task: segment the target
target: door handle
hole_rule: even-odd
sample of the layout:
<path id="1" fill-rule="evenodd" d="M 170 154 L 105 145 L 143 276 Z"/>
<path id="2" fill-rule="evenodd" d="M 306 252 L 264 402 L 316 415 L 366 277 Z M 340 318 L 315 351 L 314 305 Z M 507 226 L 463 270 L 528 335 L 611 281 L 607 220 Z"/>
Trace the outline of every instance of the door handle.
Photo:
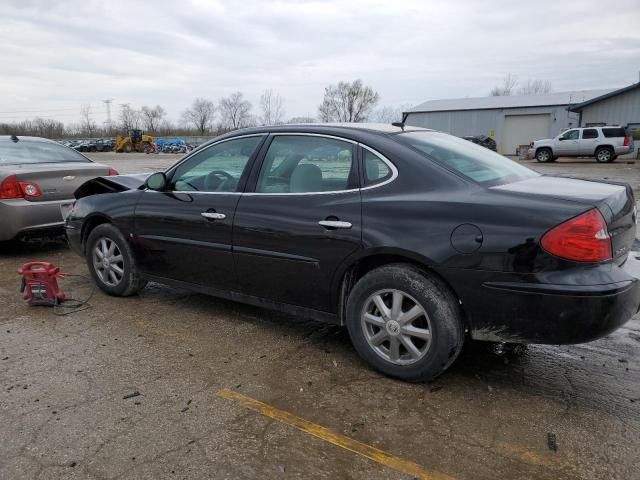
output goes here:
<path id="1" fill-rule="evenodd" d="M 348 229 L 352 228 L 352 224 L 350 222 L 335 220 L 323 220 L 318 222 L 318 224 L 328 229 Z"/>
<path id="2" fill-rule="evenodd" d="M 209 220 L 222 220 L 226 218 L 226 215 L 222 213 L 210 212 L 203 212 L 202 211 L 201 216 Z"/>

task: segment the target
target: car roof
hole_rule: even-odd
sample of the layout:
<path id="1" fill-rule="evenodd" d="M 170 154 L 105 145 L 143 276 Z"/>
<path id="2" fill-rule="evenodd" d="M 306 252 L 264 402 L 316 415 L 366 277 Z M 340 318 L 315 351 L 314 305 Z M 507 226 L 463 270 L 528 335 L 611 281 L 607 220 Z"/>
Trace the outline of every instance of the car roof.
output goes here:
<path id="1" fill-rule="evenodd" d="M 17 137 L 19 142 L 20 141 L 34 141 L 46 143 L 59 143 L 52 140 L 45 138 L 41 137 L 25 136 L 16 135 L 15 137 Z M 13 135 L 0 135 L 0 141 L 12 141 Z"/>
<path id="2" fill-rule="evenodd" d="M 272 126 L 251 127 L 233 131 L 226 134 L 223 136 L 233 136 L 257 133 L 297 132 L 316 133 L 334 134 L 340 132 L 345 133 L 356 134 L 364 132 L 368 133 L 388 135 L 412 131 L 432 131 L 429 129 L 411 126 L 402 127 L 389 124 L 373 123 L 300 123 L 298 124 L 287 124 Z"/>

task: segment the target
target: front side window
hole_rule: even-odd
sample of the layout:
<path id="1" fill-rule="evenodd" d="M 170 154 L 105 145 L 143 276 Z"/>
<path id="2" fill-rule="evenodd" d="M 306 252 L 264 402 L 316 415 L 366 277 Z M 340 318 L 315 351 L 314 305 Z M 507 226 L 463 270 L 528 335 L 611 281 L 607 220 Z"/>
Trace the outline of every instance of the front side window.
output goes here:
<path id="1" fill-rule="evenodd" d="M 582 138 L 585 139 L 593 139 L 598 138 L 598 131 L 595 129 L 585 129 L 582 134 Z"/>
<path id="2" fill-rule="evenodd" d="M 331 138 L 315 136 L 293 135 L 281 135 L 274 138 L 266 154 L 257 183 L 256 192 L 263 193 L 314 193 L 338 191 L 348 189 L 353 180 L 354 149 L 351 143 Z"/>
<path id="3" fill-rule="evenodd" d="M 59 144 L 41 141 L 23 140 L 14 141 L 10 140 L 0 140 L 0 165 L 10 165 L 29 164 L 70 162 L 91 163 L 88 159 L 74 150 Z"/>
<path id="4" fill-rule="evenodd" d="M 559 138 L 561 140 L 577 140 L 579 137 L 579 130 L 569 130 L 561 135 Z"/>
<path id="5" fill-rule="evenodd" d="M 485 186 L 500 185 L 538 176 L 539 174 L 511 160 L 488 149 L 454 136 L 438 132 L 407 132 L 395 136 L 400 142 L 413 148 L 423 154 L 426 159 L 432 160 L 441 165 L 460 174 L 473 181 Z"/>
<path id="6" fill-rule="evenodd" d="M 172 190 L 177 191 L 214 192 L 235 192 L 248 162 L 260 141 L 262 136 L 255 136 L 230 140 L 214 145 L 195 154 L 176 169 L 172 181 Z"/>

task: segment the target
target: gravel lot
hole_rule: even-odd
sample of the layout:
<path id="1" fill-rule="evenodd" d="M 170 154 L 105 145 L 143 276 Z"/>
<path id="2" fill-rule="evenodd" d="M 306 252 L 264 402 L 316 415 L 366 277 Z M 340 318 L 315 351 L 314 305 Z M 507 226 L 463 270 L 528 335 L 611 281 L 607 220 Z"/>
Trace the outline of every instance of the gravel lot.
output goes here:
<path id="1" fill-rule="evenodd" d="M 203 478 L 226 479 L 256 478 L 399 479 L 419 478 L 488 479 L 640 479 L 640 321 L 637 317 L 607 338 L 579 346 L 532 346 L 512 348 L 490 344 L 470 344 L 451 369 L 432 384 L 407 384 L 385 378 L 369 370 L 354 352 L 344 329 L 152 284 L 138 296 L 119 300 L 95 291 L 88 310 L 58 317 L 51 308 L 28 307 L 19 299 L 17 267 L 29 260 L 50 260 L 71 274 L 87 275 L 86 264 L 57 241 L 19 245 L 0 254 L 0 395 L 0 479 L 45 478 Z M 628 181 L 640 199 L 640 169 L 639 164 L 562 161 L 547 165 L 525 162 L 542 173 Z M 179 156 L 91 154 L 97 160 L 111 165 L 122 173 L 154 171 L 170 165 Z M 73 298 L 86 298 L 93 286 L 81 277 L 68 277 L 62 285 Z M 266 403 L 257 408 L 246 397 Z M 332 437 L 322 426 L 343 437 Z M 298 416 L 313 424 L 300 424 Z"/>

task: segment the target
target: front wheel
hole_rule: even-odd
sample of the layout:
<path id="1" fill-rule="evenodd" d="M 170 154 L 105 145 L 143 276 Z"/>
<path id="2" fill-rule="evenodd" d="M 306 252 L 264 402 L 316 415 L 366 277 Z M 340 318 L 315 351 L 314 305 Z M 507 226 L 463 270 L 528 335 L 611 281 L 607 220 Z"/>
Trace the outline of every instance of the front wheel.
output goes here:
<path id="1" fill-rule="evenodd" d="M 544 163 L 548 162 L 553 161 L 553 157 L 552 152 L 550 149 L 546 148 L 540 148 L 536 153 L 535 157 L 538 162 Z"/>
<path id="2" fill-rule="evenodd" d="M 146 282 L 140 278 L 139 272 L 130 247 L 119 230 L 113 224 L 101 224 L 92 230 L 88 237 L 86 247 L 88 268 L 98 287 L 106 293 L 115 296 L 131 296 L 146 286 Z"/>
<path id="3" fill-rule="evenodd" d="M 450 366 L 461 351 L 464 340 L 463 318 L 456 296 L 438 279 L 411 265 L 405 264 L 393 264 L 373 270 L 360 279 L 351 292 L 347 301 L 346 323 L 354 348 L 373 368 L 386 375 L 408 381 L 428 381 L 438 376 Z"/>

